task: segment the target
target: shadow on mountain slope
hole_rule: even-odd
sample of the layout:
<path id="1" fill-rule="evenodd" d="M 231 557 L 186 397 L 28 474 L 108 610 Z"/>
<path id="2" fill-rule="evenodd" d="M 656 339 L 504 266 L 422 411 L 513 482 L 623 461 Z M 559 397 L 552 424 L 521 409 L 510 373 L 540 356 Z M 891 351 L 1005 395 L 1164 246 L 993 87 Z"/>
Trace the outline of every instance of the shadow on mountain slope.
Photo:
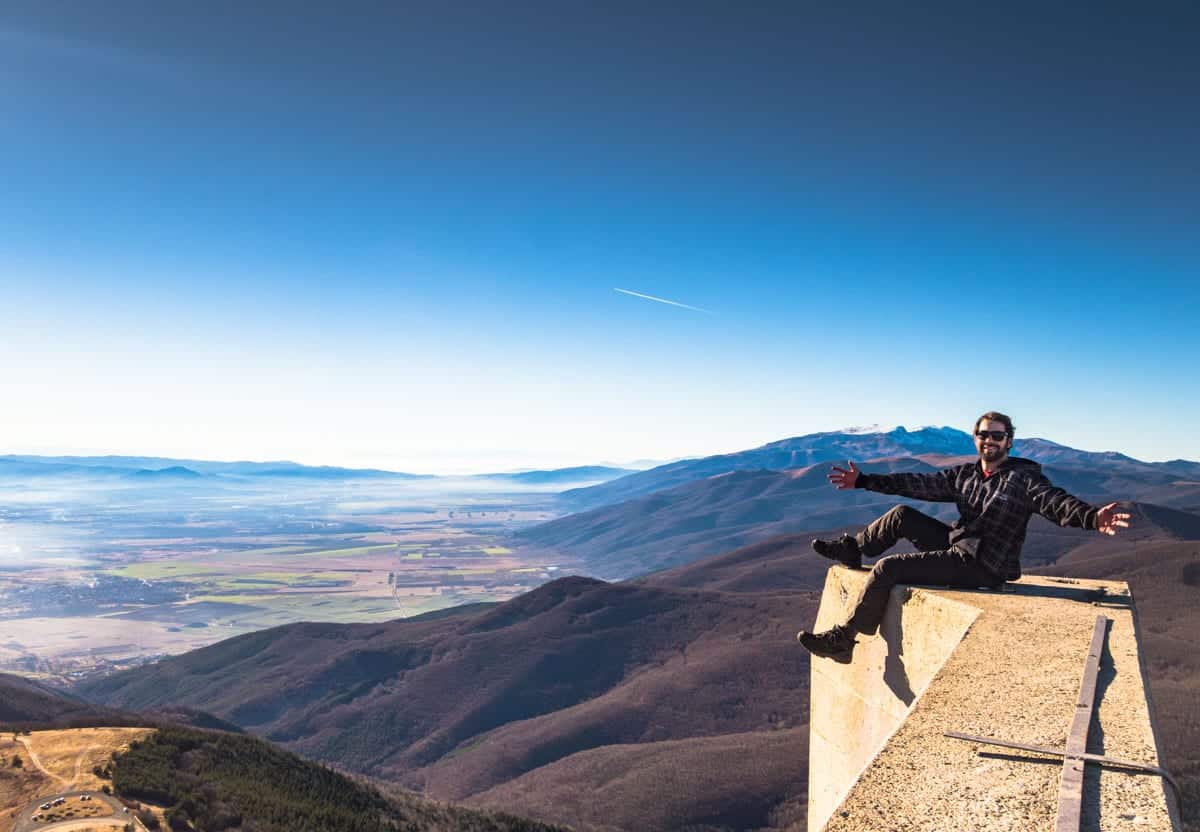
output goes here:
<path id="1" fill-rule="evenodd" d="M 808 550 L 808 533 L 763 542 L 617 585 L 579 576 L 559 579 L 502 605 L 385 624 L 299 624 L 251 634 L 86 685 L 82 693 L 114 706 L 199 705 L 302 754 L 440 797 L 518 811 L 587 829 L 663 830 L 720 825 L 742 828 L 792 823 L 803 811 L 807 758 L 808 658 L 793 642 L 795 630 L 813 620 L 827 563 Z M 1128 536 L 1110 539 L 1044 524 L 1030 527 L 1031 549 L 1060 563 L 1046 569 L 1056 574 L 1127 579 L 1134 589 L 1143 629 L 1143 648 L 1169 759 L 1194 791 L 1200 780 L 1200 728 L 1194 703 L 1200 686 L 1196 612 L 1200 607 L 1200 560 L 1191 515 L 1155 506 L 1135 506 L 1137 524 Z"/>

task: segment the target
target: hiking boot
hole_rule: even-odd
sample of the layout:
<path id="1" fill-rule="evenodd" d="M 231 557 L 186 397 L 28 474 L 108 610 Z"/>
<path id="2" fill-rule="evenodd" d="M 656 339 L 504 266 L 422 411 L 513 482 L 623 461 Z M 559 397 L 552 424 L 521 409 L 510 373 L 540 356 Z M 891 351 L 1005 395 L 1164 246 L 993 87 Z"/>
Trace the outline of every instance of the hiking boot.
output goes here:
<path id="1" fill-rule="evenodd" d="M 849 535 L 843 535 L 839 538 L 829 541 L 814 538 L 811 544 L 814 551 L 823 557 L 840 562 L 844 565 L 853 569 L 860 569 L 862 565 L 862 556 L 856 538 Z"/>
<path id="2" fill-rule="evenodd" d="M 848 625 L 840 625 L 820 633 L 813 633 L 802 629 L 797 635 L 797 639 L 804 648 L 814 655 L 829 658 L 839 663 L 847 663 L 851 661 L 853 649 L 856 642 L 855 634 Z"/>

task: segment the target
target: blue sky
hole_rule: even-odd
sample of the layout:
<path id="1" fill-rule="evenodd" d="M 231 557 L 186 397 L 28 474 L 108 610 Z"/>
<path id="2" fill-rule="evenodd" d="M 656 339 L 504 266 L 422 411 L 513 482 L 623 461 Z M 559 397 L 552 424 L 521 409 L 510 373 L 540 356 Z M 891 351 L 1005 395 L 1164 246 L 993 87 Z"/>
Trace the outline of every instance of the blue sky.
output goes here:
<path id="1" fill-rule="evenodd" d="M 5 357 L 0 373 L 5 452 L 106 452 L 364 465 L 437 472 L 675 457 L 737 450 L 792 435 L 867 423 L 966 426 L 986 408 L 1011 413 L 1021 434 L 1151 459 L 1200 458 L 1200 438 L 1176 427 L 1200 407 L 1194 359 L 1200 345 L 1200 148 L 1198 13 L 1182 4 L 1111 15 L 1010 6 L 988 12 L 947 4 L 900 10 L 890 3 L 837 12 L 805 4 L 630 4 L 342 3 L 337 6 L 116 2 L 7 3 L 0 13 L 0 330 Z M 673 300 L 708 313 L 631 297 L 615 287 Z"/>

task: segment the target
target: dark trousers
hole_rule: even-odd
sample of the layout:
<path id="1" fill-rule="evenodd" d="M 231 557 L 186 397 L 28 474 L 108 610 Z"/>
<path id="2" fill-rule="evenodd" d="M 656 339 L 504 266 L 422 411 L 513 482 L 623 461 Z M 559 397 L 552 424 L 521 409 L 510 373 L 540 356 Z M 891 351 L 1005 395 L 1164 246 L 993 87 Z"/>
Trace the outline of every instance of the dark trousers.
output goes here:
<path id="1" fill-rule="evenodd" d="M 998 587 L 1005 582 L 977 562 L 973 555 L 949 548 L 950 527 L 936 519 L 906 505 L 898 505 L 866 527 L 856 538 L 863 557 L 877 557 L 904 538 L 918 548 L 918 552 L 884 557 L 875 563 L 848 623 L 855 631 L 866 634 L 875 632 L 882 619 L 891 588 L 898 584 L 940 585 L 963 588 Z"/>

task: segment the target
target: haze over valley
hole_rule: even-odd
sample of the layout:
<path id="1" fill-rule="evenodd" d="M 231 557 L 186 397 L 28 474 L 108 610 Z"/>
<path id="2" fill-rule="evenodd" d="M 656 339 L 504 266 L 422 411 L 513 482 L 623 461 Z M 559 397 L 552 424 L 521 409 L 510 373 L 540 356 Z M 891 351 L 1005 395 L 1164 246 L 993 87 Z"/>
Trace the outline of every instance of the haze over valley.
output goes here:
<path id="1" fill-rule="evenodd" d="M 793 437 L 745 451 L 667 463 L 640 471 L 602 466 L 457 477 L 420 476 L 374 469 L 313 468 L 289 463 L 226 463 L 134 457 L 0 457 L 0 623 L 0 669 L 62 680 L 101 674 L 163 655 L 180 653 L 239 634 L 299 621 L 358 622 L 388 621 L 461 605 L 505 601 L 563 574 L 620 580 L 679 566 L 777 536 L 846 528 L 868 521 L 895 501 L 882 494 L 832 491 L 824 477 L 830 463 L 855 458 L 868 470 L 927 470 L 971 457 L 971 440 L 957 428 L 898 429 L 888 431 L 855 429 Z M 1045 460 L 1050 477 L 1084 498 L 1099 501 L 1119 496 L 1145 503 L 1125 544 L 1156 534 L 1189 535 L 1200 500 L 1200 465 L 1191 462 L 1143 463 L 1124 456 L 1077 451 L 1046 440 L 1020 440 L 1015 452 Z M 1052 563 L 1077 534 L 1033 518 L 1026 564 Z M 951 518 L 951 505 L 924 505 L 925 510 Z"/>
<path id="2" fill-rule="evenodd" d="M 4 662 L 25 679 L 0 676 L 11 704 L 7 718 L 35 725 L 182 722 L 247 731 L 306 757 L 430 796 L 587 830 L 703 828 L 790 829 L 803 822 L 809 657 L 792 639 L 814 617 L 827 564 L 810 551 L 811 537 L 851 529 L 897 502 L 883 494 L 834 491 L 825 478 L 829 465 L 853 459 L 866 471 L 925 471 L 971 459 L 971 437 L 956 428 L 902 428 L 807 434 L 728 454 L 667 463 L 639 471 L 591 468 L 452 478 L 292 466 L 235 470 L 224 464 L 174 460 L 57 460 L 6 457 L 0 535 L 13 552 L 3 576 Z M 1183 460 L 1148 464 L 1120 454 L 1083 452 L 1043 439 L 1027 439 L 1016 452 L 1041 461 L 1051 479 L 1094 503 L 1126 499 L 1134 526 L 1115 539 L 1032 520 L 1024 560 L 1028 571 L 1130 580 L 1145 627 L 1144 657 L 1166 739 L 1166 753 L 1193 806 L 1200 782 L 1195 696 L 1200 687 L 1195 594 L 1200 586 L 1200 464 Z M 756 762 L 733 773 L 717 763 L 731 755 Z M 924 503 L 920 508 L 950 519 L 953 505 Z"/>
<path id="3" fill-rule="evenodd" d="M 377 471 L 122 458 L 60 460 L 0 457 L 0 668 L 61 678 L 76 677 L 198 647 L 232 635 L 299 620 L 372 621 L 414 615 L 454 605 L 507 599 L 574 565 L 511 547 L 509 530 L 557 516 L 553 488 L 590 483 L 623 472 L 619 469 L 595 468 L 496 475 L 474 478 L 428 478 Z"/>

